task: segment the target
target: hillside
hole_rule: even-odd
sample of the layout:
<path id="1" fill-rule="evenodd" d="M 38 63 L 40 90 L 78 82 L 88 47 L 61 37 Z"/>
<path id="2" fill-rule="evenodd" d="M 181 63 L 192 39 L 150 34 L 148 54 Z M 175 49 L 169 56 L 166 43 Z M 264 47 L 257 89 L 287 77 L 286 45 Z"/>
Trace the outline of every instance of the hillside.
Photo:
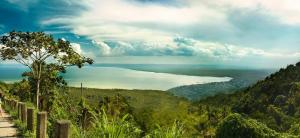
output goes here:
<path id="1" fill-rule="evenodd" d="M 195 71 L 195 75 L 207 75 L 218 76 L 222 76 L 222 75 L 231 77 L 233 79 L 227 82 L 216 82 L 204 84 L 198 84 L 182 86 L 177 87 L 167 90 L 177 96 L 184 97 L 185 97 L 190 100 L 195 101 L 203 99 L 207 97 L 212 96 L 219 94 L 226 94 L 234 92 L 245 88 L 254 84 L 258 81 L 263 79 L 270 74 L 274 70 L 248 70 L 230 69 L 208 70 L 198 69 L 200 70 Z"/>
<path id="2" fill-rule="evenodd" d="M 159 131 L 162 135 L 165 132 L 177 132 L 181 134 L 177 138 L 194 137 L 242 138 L 259 138 L 263 137 L 267 138 L 280 137 L 284 138 L 291 137 L 300 137 L 300 62 L 295 65 L 290 65 L 285 69 L 281 69 L 262 80 L 247 88 L 233 92 L 228 91 L 228 94 L 216 94 L 215 96 L 209 97 L 193 102 L 189 101 L 184 98 L 177 97 L 165 91 L 147 90 L 100 89 L 84 88 L 81 94 L 81 88 L 67 87 L 61 87 L 55 92 L 57 97 L 54 102 L 47 100 L 48 104 L 52 104 L 48 110 L 53 113 L 49 117 L 51 121 L 58 118 L 62 118 L 71 120 L 73 124 L 77 126 L 76 130 L 71 131 L 78 132 L 82 131 L 77 120 L 85 120 L 80 117 L 85 114 L 96 114 L 104 111 L 114 122 L 116 118 L 120 118 L 125 115 L 129 115 L 128 123 L 139 130 L 138 137 L 144 137 L 148 135 L 154 135 Z M 30 96 L 31 92 L 25 80 L 20 82 L 9 85 L 0 82 L 0 89 L 6 89 L 7 93 L 15 96 L 16 98 L 26 102 L 30 101 Z M 91 135 L 98 131 L 99 127 L 95 127 L 89 131 Z M 133 131 L 129 130 L 127 135 L 132 135 Z M 97 118 L 103 118 L 99 115 Z"/>
<path id="3" fill-rule="evenodd" d="M 135 90 L 115 89 L 101 89 L 87 88 L 83 88 L 83 91 L 82 96 L 86 98 L 91 104 L 97 105 L 101 99 L 102 100 L 105 97 L 112 97 L 118 95 L 118 94 L 124 97 L 125 97 L 128 102 L 132 107 L 137 109 L 148 108 L 155 108 L 160 107 L 163 105 L 167 107 L 172 109 L 177 106 L 177 105 L 180 101 L 184 102 L 188 102 L 183 99 L 184 98 L 179 98 L 172 95 L 164 91 L 154 90 Z M 79 100 L 81 97 L 81 90 L 80 88 L 70 87 L 68 89 L 70 96 L 75 98 Z"/>
<path id="4" fill-rule="evenodd" d="M 204 84 L 200 84 L 190 85 L 181 86 L 169 89 L 168 91 L 172 93 L 177 96 L 184 97 L 185 97 L 190 100 L 195 101 L 203 99 L 207 97 L 212 96 L 223 93 L 224 94 L 232 93 L 233 92 L 247 87 L 254 83 L 255 82 L 236 79 L 233 79 L 227 82 L 216 82 Z"/>
<path id="5" fill-rule="evenodd" d="M 100 109 L 100 105 L 108 99 L 112 103 L 111 108 L 116 108 L 115 101 L 118 96 L 124 98 L 125 104 L 128 104 L 129 111 L 121 111 L 122 114 L 126 114 L 127 112 L 133 116 L 136 123 L 145 131 L 149 131 L 157 127 L 157 125 L 162 126 L 160 127 L 172 126 L 175 120 L 186 123 L 186 135 L 199 134 L 194 127 L 198 124 L 193 120 L 195 120 L 194 116 L 190 113 L 189 108 L 190 110 L 192 103 L 186 99 L 175 96 L 165 91 L 153 90 L 137 90 L 115 89 L 101 89 L 87 88 L 83 88 L 82 98 L 83 96 L 92 108 Z M 81 100 L 81 88 L 67 87 L 68 94 L 64 97 L 71 97 L 74 102 L 77 103 Z M 109 102 L 104 104 L 110 104 Z M 118 102 L 122 103 L 121 100 Z"/>
<path id="6" fill-rule="evenodd" d="M 264 80 L 259 82 L 255 85 L 249 88 L 245 91 L 243 96 L 239 102 L 233 107 L 233 110 L 237 112 L 246 114 L 266 124 L 273 129 L 282 132 L 286 132 L 290 130 L 295 125 L 299 124 L 300 120 L 300 63 L 297 63 L 296 66 L 290 65 L 285 69 L 281 69 L 277 72 L 271 75 Z"/>
<path id="7" fill-rule="evenodd" d="M 295 65 L 290 65 L 286 68 L 274 73 L 250 87 L 249 87 L 242 91 L 227 95 L 219 95 L 212 97 L 210 97 L 195 103 L 198 107 L 202 107 L 200 111 L 203 111 L 203 107 L 209 108 L 209 112 L 212 112 L 210 116 L 214 118 L 213 120 L 210 119 L 203 123 L 208 124 L 213 127 L 215 131 L 219 131 L 219 135 L 224 135 L 220 132 L 228 134 L 227 137 L 239 137 L 236 135 L 244 135 L 241 133 L 249 133 L 253 130 L 260 126 L 260 127 L 265 126 L 272 130 L 270 135 L 266 135 L 266 137 L 271 137 L 271 135 L 276 135 L 282 137 L 292 137 L 300 134 L 300 125 L 299 127 L 300 119 L 300 62 Z M 250 118 L 249 126 L 240 125 L 244 127 L 238 128 L 237 125 L 243 122 L 247 122 Z M 237 113 L 242 115 L 242 117 L 236 115 L 232 118 L 231 113 Z M 236 132 L 228 133 L 229 130 L 234 130 Z M 211 123 L 215 120 L 218 125 Z M 266 133 L 258 131 L 254 133 Z M 233 121 L 237 123 L 228 123 Z M 253 137 L 253 135 L 248 135 L 249 137 Z M 258 135 L 262 136 L 262 134 L 256 134 Z"/>

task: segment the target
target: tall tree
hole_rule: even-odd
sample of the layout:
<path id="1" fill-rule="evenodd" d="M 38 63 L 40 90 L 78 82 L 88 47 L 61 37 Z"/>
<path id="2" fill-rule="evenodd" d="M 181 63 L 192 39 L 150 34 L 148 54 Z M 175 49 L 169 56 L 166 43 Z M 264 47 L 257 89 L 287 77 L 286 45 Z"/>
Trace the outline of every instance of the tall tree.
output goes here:
<path id="1" fill-rule="evenodd" d="M 32 73 L 32 77 L 36 80 L 36 107 L 39 108 L 39 99 L 41 78 L 44 77 L 42 73 L 45 65 L 50 64 L 55 67 L 56 70 L 60 71 L 64 71 L 67 66 L 78 66 L 80 69 L 85 63 L 92 64 L 93 60 L 85 57 L 76 52 L 72 47 L 69 41 L 65 41 L 61 39 L 56 40 L 50 35 L 46 34 L 42 32 L 19 32 L 13 31 L 0 37 L 0 41 L 1 47 L 0 52 L 2 60 L 13 60 L 24 65 L 28 67 Z"/>

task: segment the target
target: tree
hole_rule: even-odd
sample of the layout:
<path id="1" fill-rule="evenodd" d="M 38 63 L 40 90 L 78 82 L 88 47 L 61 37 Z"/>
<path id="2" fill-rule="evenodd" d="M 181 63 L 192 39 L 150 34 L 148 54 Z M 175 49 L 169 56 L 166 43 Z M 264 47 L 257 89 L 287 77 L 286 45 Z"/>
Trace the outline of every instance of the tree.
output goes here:
<path id="1" fill-rule="evenodd" d="M 19 32 L 13 31 L 0 37 L 0 42 L 3 46 L 1 47 L 0 52 L 2 60 L 13 60 L 26 66 L 29 68 L 32 76 L 36 82 L 36 103 L 37 109 L 39 106 L 39 99 L 41 78 L 43 78 L 43 66 L 50 64 L 53 67 L 51 68 L 64 73 L 66 67 L 71 66 L 78 66 L 80 69 L 85 63 L 92 64 L 93 60 L 80 55 L 79 53 L 75 52 L 71 45 L 69 41 L 65 41 L 61 39 L 56 40 L 50 35 L 46 34 L 42 32 Z"/>
<path id="2" fill-rule="evenodd" d="M 49 64 L 47 65 L 42 65 L 42 74 L 43 78 L 41 78 L 40 85 L 39 108 L 40 107 L 41 110 L 49 111 L 49 110 L 55 101 L 56 102 L 58 91 L 62 92 L 64 91 L 59 91 L 64 88 L 67 84 L 61 75 L 62 72 L 58 71 L 55 64 Z M 23 73 L 22 76 L 27 77 L 29 83 L 31 87 L 31 92 L 36 92 L 36 79 L 33 78 L 33 73 L 29 71 Z M 34 97 L 33 96 L 31 101 L 34 101 Z"/>

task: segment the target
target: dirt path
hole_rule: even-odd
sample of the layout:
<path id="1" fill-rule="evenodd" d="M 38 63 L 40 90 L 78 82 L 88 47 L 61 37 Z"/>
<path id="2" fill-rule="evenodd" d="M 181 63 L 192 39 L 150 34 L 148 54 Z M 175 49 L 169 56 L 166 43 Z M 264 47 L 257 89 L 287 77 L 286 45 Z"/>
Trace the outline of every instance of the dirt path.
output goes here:
<path id="1" fill-rule="evenodd" d="M 7 113 L 3 113 L 2 117 L 0 114 L 0 138 L 16 138 L 17 136 L 17 129 L 18 128 L 14 127 L 14 125 L 10 119 L 10 117 Z"/>

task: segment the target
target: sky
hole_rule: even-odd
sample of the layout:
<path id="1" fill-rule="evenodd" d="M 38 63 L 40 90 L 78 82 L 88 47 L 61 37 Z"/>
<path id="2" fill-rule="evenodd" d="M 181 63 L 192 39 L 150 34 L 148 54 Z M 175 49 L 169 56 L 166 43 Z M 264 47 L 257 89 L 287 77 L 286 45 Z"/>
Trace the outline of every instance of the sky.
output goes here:
<path id="1" fill-rule="evenodd" d="M 209 64 L 243 66 L 262 68 L 284 67 L 288 64 L 295 63 L 300 60 L 300 0 L 294 0 L 206 0 L 50 0 L 0 0 L 0 34 L 3 35 L 8 32 L 13 30 L 22 31 L 43 31 L 54 36 L 56 38 L 62 38 L 70 41 L 74 49 L 83 55 L 95 59 L 96 63 L 146 64 Z"/>

